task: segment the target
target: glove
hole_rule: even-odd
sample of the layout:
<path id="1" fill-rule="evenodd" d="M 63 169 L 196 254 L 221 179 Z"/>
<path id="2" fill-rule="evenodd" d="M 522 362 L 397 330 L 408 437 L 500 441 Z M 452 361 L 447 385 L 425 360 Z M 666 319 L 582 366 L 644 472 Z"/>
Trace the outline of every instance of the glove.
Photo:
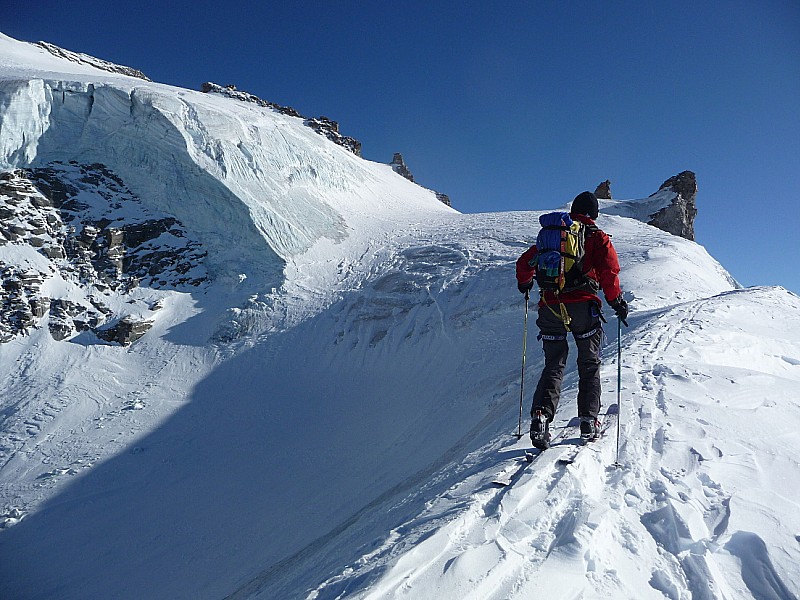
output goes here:
<path id="1" fill-rule="evenodd" d="M 627 302 L 620 296 L 614 300 L 609 302 L 610 307 L 614 310 L 616 316 L 624 322 L 627 318 L 629 311 Z"/>
<path id="2" fill-rule="evenodd" d="M 518 283 L 518 288 L 520 292 L 524 294 L 529 292 L 533 288 L 534 282 L 533 278 L 532 280 L 526 283 Z"/>

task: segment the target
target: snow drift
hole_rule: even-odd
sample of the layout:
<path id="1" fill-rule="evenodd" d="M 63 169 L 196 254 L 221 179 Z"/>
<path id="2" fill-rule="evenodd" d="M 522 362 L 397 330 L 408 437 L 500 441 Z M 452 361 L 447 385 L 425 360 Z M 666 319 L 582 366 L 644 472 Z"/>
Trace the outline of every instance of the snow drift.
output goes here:
<path id="1" fill-rule="evenodd" d="M 780 288 L 741 289 L 702 247 L 624 216 L 600 216 L 599 225 L 613 236 L 632 313 L 630 329 L 624 332 L 621 469 L 610 468 L 616 450 L 610 437 L 583 451 L 573 466 L 558 466 L 556 447 L 502 491 L 490 485 L 493 475 L 521 452 L 508 434 L 516 430 L 523 303 L 514 283 L 513 263 L 535 236 L 538 213 L 460 215 L 386 166 L 364 161 L 303 126 L 301 120 L 263 108 L 101 71 L 54 57 L 43 50 L 0 36 L 0 168 L 7 171 L 67 163 L 100 163 L 118 176 L 149 211 L 172 215 L 205 250 L 208 282 L 195 288 L 148 287 L 104 291 L 73 280 L 64 266 L 19 242 L 0 245 L 0 260 L 52 274 L 42 287 L 54 296 L 92 298 L 113 310 L 159 303 L 151 329 L 131 347 L 102 343 L 88 333 L 56 342 L 43 326 L 1 345 L 0 472 L 0 592 L 10 598 L 526 598 L 535 593 L 554 598 L 796 598 L 800 554 L 796 470 L 800 341 L 800 299 Z M 614 329 L 603 369 L 605 406 L 616 400 Z M 556 423 L 563 427 L 574 410 L 575 375 L 570 375 Z M 527 381 L 533 381 L 541 362 L 531 343 Z"/>

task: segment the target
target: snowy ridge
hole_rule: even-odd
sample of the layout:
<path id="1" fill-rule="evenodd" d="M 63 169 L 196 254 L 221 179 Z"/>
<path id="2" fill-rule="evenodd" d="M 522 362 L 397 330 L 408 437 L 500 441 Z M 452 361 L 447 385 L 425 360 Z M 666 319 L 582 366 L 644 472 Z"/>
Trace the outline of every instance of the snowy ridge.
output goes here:
<path id="1" fill-rule="evenodd" d="M 678 194 L 672 189 L 662 189 L 649 197 L 644 199 L 623 200 L 599 199 L 600 211 L 602 214 L 623 216 L 633 218 L 641 221 L 646 222 L 654 215 L 671 204 Z"/>
<path id="2" fill-rule="evenodd" d="M 116 311 L 158 304 L 150 331 L 130 348 L 99 343 L 88 335 L 57 342 L 43 326 L 0 346 L 0 596 L 15 598 L 531 598 L 797 598 L 800 560 L 797 476 L 800 344 L 800 299 L 780 288 L 741 289 L 703 247 L 622 216 L 601 215 L 598 225 L 612 235 L 622 262 L 624 288 L 633 312 L 623 336 L 622 469 L 609 468 L 616 452 L 610 436 L 581 452 L 572 466 L 558 465 L 556 448 L 501 491 L 490 480 L 525 445 L 508 439 L 517 426 L 523 303 L 514 283 L 513 263 L 535 237 L 539 213 L 460 215 L 386 166 L 367 162 L 313 132 L 297 118 L 230 100 L 98 71 L 0 36 L 0 170 L 100 162 L 140 200 L 146 214 L 172 215 L 206 256 L 208 283 L 196 289 L 155 289 L 149 281 L 131 291 L 108 291 L 103 300 Z M 605 406 L 616 400 L 616 332 L 608 326 L 603 372 Z M 556 424 L 563 427 L 575 413 L 576 373 L 569 371 Z M 9 261 L 46 261 L 33 247 L 16 243 L 2 246 Z M 526 411 L 542 356 L 529 336 Z M 74 298 L 86 293 L 52 277 L 41 287 Z"/>
<path id="3" fill-rule="evenodd" d="M 141 71 L 128 67 L 116 64 L 82 53 L 78 53 L 67 50 L 46 42 L 38 42 L 36 45 L 46 50 L 55 56 L 79 63 L 86 64 L 101 70 L 124 75 L 150 81 Z"/>
<path id="4" fill-rule="evenodd" d="M 106 71 L 83 69 L 71 61 L 35 55 L 35 48 L 3 36 L 0 40 L 0 107 L 3 113 L 4 134 L 0 140 L 0 169 L 47 165 L 53 161 L 103 164 L 122 179 L 137 196 L 174 215 L 204 243 L 212 276 L 238 278 L 242 273 L 250 279 L 246 288 L 281 287 L 285 263 L 323 239 L 338 241 L 363 229 L 354 224 L 402 226 L 402 221 L 450 211 L 429 191 L 397 177 L 386 177 L 389 166 L 366 162 L 302 126 L 304 120 L 230 99 L 122 77 L 111 79 Z M 26 61 L 42 70 L 29 67 L 27 77 L 21 78 Z"/>
<path id="5" fill-rule="evenodd" d="M 800 299 L 778 287 L 736 291 L 677 306 L 636 322 L 624 342 L 622 469 L 613 468 L 614 442 L 609 436 L 581 455 L 573 466 L 557 465 L 557 448 L 511 488 L 496 489 L 486 485 L 492 469 L 476 473 L 435 499 L 422 514 L 394 530 L 383 544 L 308 597 L 396 598 L 401 597 L 471 598 L 586 597 L 609 598 L 797 598 L 797 481 L 786 476 L 795 469 L 799 441 L 793 425 L 798 417 Z M 491 456 L 508 454 L 508 446 L 497 440 L 468 459 L 491 463 Z M 615 370 L 614 358 L 606 351 L 605 379 Z M 788 320 L 764 319 L 772 310 L 792 315 Z M 562 425 L 570 418 L 572 409 L 559 410 Z"/>

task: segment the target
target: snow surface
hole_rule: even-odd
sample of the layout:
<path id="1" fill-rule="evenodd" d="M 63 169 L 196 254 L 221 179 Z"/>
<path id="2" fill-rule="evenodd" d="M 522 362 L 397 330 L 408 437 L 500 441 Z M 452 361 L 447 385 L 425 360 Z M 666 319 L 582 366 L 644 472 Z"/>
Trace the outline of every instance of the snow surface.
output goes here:
<path id="1" fill-rule="evenodd" d="M 611 235 L 620 255 L 631 326 L 623 331 L 622 388 L 616 389 L 616 327 L 608 325 L 603 372 L 605 406 L 621 398 L 620 468 L 613 434 L 582 451 L 570 467 L 556 462 L 564 449 L 554 448 L 516 476 L 512 486 L 498 489 L 490 483 L 524 448 L 509 435 L 517 429 L 524 302 L 514 286 L 514 262 L 535 236 L 539 213 L 460 215 L 384 166 L 359 159 L 289 117 L 234 101 L 92 70 L 0 35 L 0 168 L 5 169 L 60 161 L 103 162 L 153 209 L 175 215 L 207 251 L 212 284 L 194 292 L 135 289 L 140 300 L 164 303 L 151 330 L 129 349 L 78 339 L 55 342 L 45 327 L 0 347 L 0 519 L 0 596 L 4 598 L 592 598 L 797 598 L 800 593 L 800 479 L 796 463 L 800 448 L 800 298 L 780 288 L 741 289 L 702 247 L 624 216 L 601 216 L 597 224 Z M 555 426 L 563 427 L 575 413 L 576 374 L 570 366 Z M 526 375 L 526 413 L 542 357 L 531 334 Z M 21 262 L 42 258 L 26 248 L 3 246 L 3 260 Z M 67 282 L 50 280 L 52 292 L 79 295 Z"/>
<path id="2" fill-rule="evenodd" d="M 654 215 L 664 208 L 671 205 L 673 201 L 677 196 L 676 192 L 670 189 L 661 189 L 650 197 L 643 199 L 626 200 L 604 199 L 599 199 L 600 210 L 603 214 L 624 216 L 637 219 L 646 222 L 650 220 Z"/>

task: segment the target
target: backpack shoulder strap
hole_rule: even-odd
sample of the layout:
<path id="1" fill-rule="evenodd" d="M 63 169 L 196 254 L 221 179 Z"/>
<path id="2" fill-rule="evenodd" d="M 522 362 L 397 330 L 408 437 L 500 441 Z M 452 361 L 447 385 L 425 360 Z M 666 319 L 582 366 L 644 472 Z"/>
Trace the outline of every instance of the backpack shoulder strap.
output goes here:
<path id="1" fill-rule="evenodd" d="M 595 224 L 583 224 L 583 230 L 584 240 L 586 241 L 595 234 L 598 233 L 608 236 L 610 238 L 611 236 L 602 230 Z"/>

